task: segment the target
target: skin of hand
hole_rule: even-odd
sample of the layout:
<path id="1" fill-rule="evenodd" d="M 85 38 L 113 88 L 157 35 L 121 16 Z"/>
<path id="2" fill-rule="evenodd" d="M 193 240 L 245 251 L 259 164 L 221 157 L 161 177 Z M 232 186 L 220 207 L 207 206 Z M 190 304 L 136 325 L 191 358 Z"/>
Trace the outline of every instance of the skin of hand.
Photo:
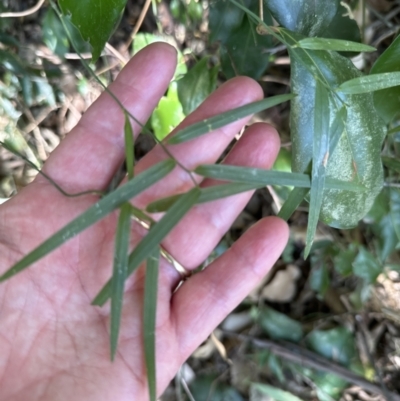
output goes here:
<path id="1" fill-rule="evenodd" d="M 94 225 L 18 275 L 0 285 L 0 401 L 67 401 L 148 400 L 148 394 L 142 343 L 142 307 L 145 265 L 130 277 L 126 285 L 118 351 L 114 363 L 109 360 L 109 304 L 102 308 L 90 306 L 90 302 L 111 275 L 115 229 L 118 215 L 117 211 Z M 232 247 L 203 271 L 191 277 L 173 294 L 173 290 L 179 281 L 178 273 L 163 258 L 160 265 L 156 330 L 157 376 L 158 394 L 162 393 L 181 365 L 230 311 L 234 309 L 269 270 L 283 250 L 288 238 L 288 230 L 284 221 L 270 216 L 253 225 Z M 111 97 L 104 92 L 46 162 L 43 170 L 68 192 L 74 193 L 92 189 L 105 189 L 124 157 L 123 113 Z M 64 196 L 40 175 L 30 185 L 0 207 L 0 274 L 4 273 L 9 267 L 99 199 L 93 195 L 71 198 Z M 173 230 L 162 244 L 185 268 L 193 269 L 205 260 L 251 197 L 249 192 L 194 207 Z M 149 46 L 133 57 L 109 88 L 139 121 L 145 123 L 167 88 L 175 70 L 177 52 L 168 44 L 158 43 Z M 265 123 L 257 123 L 246 130 L 224 161 L 228 164 L 270 168 L 276 158 L 280 145 L 278 133 Z M 184 120 L 180 127 L 263 98 L 263 93 L 258 84 L 249 78 L 237 77 L 222 85 L 194 112 Z M 216 162 L 225 148 L 250 118 L 246 118 L 184 144 L 170 146 L 169 150 L 187 168 Z M 151 201 L 189 189 L 194 184 L 181 168 L 176 167 L 167 177 L 144 192 L 131 202 L 142 208 Z M 161 147 L 157 146 L 136 165 L 136 174 L 167 157 Z M 146 233 L 135 222 L 132 226 L 132 249 Z M 216 185 L 215 181 L 197 177 L 201 186 Z M 135 136 L 140 132 L 139 126 L 132 121 Z"/>

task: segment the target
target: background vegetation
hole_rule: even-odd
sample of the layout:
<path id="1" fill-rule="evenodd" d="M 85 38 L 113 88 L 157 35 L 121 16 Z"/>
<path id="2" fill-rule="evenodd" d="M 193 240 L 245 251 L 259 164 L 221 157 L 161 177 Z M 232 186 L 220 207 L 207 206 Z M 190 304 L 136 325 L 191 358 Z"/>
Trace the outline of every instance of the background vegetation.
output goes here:
<path id="1" fill-rule="evenodd" d="M 306 243 L 311 245 L 308 221 L 309 203 L 304 200 L 290 218 L 291 239 L 282 257 L 265 280 L 190 358 L 164 396 L 162 400 L 316 400 L 398 400 L 400 388 L 400 183 L 400 135 L 398 131 L 400 103 L 399 87 L 375 93 L 374 104 L 389 131 L 381 150 L 385 184 L 365 217 L 353 228 L 344 231 L 318 222 L 309 258 L 304 258 Z M 98 43 L 107 42 L 105 47 L 85 41 L 69 18 L 60 19 L 48 3 L 31 1 L 1 1 L 0 12 L 0 140 L 9 139 L 17 150 L 36 166 L 40 166 L 103 89 L 81 64 L 77 51 L 89 59 L 91 50 L 98 60 L 90 67 L 102 83 L 109 84 L 132 55 L 151 41 L 165 40 L 179 49 L 179 63 L 174 80 L 147 125 L 160 140 L 222 82 L 239 73 L 259 80 L 267 97 L 289 93 L 294 65 L 286 46 L 270 35 L 257 35 L 257 24 L 241 9 L 227 1 L 184 0 L 127 2 L 126 7 L 111 10 L 120 21 L 110 39 L 99 32 Z M 396 37 L 399 28 L 400 2 L 386 0 L 342 1 L 337 16 L 326 30 L 325 36 L 359 41 L 377 48 L 377 52 L 347 54 L 358 69 L 366 73 L 400 71 L 400 39 Z M 288 187 L 268 186 L 258 191 L 211 256 L 210 260 L 221 254 L 252 224 L 265 215 L 277 214 L 290 193 Z M 0 198 L 6 200 L 34 178 L 36 170 L 5 149 L 0 147 Z M 275 166 L 278 171 L 291 171 L 293 146 L 289 125 L 290 105 L 285 103 L 255 115 L 253 121 L 266 121 L 276 126 L 281 135 L 282 148 Z M 154 144 L 151 137 L 142 135 L 135 145 L 135 158 L 141 158 Z M 258 15 L 258 2 L 249 0 L 240 4 Z M 269 25 L 273 25 L 273 18 L 266 8 L 263 19 Z M 77 49 L 73 48 L 62 24 L 67 25 Z M 272 15 L 279 20 L 279 10 Z"/>

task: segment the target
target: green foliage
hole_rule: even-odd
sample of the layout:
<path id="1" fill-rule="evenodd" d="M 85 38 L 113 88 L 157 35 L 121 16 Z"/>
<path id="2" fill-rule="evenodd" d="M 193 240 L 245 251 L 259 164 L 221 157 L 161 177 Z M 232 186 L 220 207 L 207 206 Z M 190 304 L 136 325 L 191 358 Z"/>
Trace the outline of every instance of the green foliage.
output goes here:
<path id="1" fill-rule="evenodd" d="M 216 87 L 218 70 L 219 70 L 218 65 L 210 69 L 208 66 L 209 57 L 205 57 L 195 64 L 196 65 L 187 72 L 177 83 L 178 87 L 178 96 L 183 108 L 183 114 L 188 115 L 193 111 L 213 92 Z"/>
<path id="2" fill-rule="evenodd" d="M 82 36 L 93 48 L 93 62 L 99 58 L 106 43 L 109 39 L 120 19 L 127 0 L 80 0 L 79 2 L 72 0 L 59 0 L 58 2 L 64 16 L 69 17 Z"/>
<path id="3" fill-rule="evenodd" d="M 400 87 L 398 86 L 374 93 L 374 104 L 380 115 L 384 120 L 387 123 L 391 122 L 395 117 L 398 117 L 400 108 Z M 399 72 L 400 70 L 399 60 L 400 54 L 400 36 L 398 36 L 384 53 L 377 60 L 371 70 L 371 74 L 378 74 L 392 72 Z"/>
<path id="4" fill-rule="evenodd" d="M 226 77 L 229 78 L 239 75 L 246 75 L 256 79 L 260 78 L 266 69 L 269 62 L 269 55 L 265 50 L 272 46 L 271 38 L 267 36 L 260 36 L 255 32 L 256 25 L 247 15 L 228 0 L 210 2 L 210 13 L 209 17 L 210 39 L 211 42 L 218 41 L 220 44 L 221 62 L 222 70 Z M 258 2 L 252 0 L 248 0 L 243 3 L 251 9 L 256 10 Z M 264 21 L 270 26 L 272 23 L 272 19 L 267 11 Z"/>

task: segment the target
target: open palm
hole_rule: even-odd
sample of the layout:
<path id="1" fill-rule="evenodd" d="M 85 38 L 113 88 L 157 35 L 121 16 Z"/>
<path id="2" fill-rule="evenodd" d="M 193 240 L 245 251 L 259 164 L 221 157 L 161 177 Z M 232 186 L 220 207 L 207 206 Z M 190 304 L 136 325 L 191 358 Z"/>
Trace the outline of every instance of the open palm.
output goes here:
<path id="1" fill-rule="evenodd" d="M 142 305 L 145 269 L 141 268 L 127 281 L 118 352 L 114 362 L 109 359 L 109 309 L 90 306 L 90 302 L 111 275 L 117 213 L 113 213 L 15 277 L 0 285 L 0 401 L 117 400 L 148 400 L 142 343 Z M 222 319 L 236 306 L 267 272 L 282 251 L 287 239 L 287 226 L 280 220 L 272 217 L 260 221 L 244 234 L 233 247 L 202 272 L 191 277 L 174 293 L 180 275 L 163 259 L 160 264 L 158 304 L 156 329 L 158 394 L 162 392 L 184 361 Z M 111 97 L 104 93 L 82 118 L 78 126 L 70 133 L 45 164 L 44 171 L 69 193 L 106 188 L 124 158 L 123 113 Z M 15 197 L 0 207 L 0 274 L 5 272 L 14 263 L 98 200 L 94 194 L 68 199 L 40 175 L 35 181 Z M 203 262 L 230 226 L 247 202 L 251 192 L 194 207 L 163 242 L 163 246 L 186 268 L 193 269 Z M 176 51 L 167 44 L 158 43 L 147 47 L 133 58 L 110 88 L 132 114 L 144 124 L 167 87 L 175 69 Z M 225 163 L 270 168 L 279 149 L 279 138 L 274 129 L 264 124 L 256 124 L 249 128 L 226 158 Z M 199 164 L 214 163 L 247 120 L 242 120 L 184 144 L 171 146 L 169 151 L 187 168 L 192 169 Z M 257 82 L 239 76 L 220 88 L 183 122 L 184 126 L 263 97 Z M 189 189 L 193 184 L 186 172 L 177 166 L 168 176 L 131 201 L 142 208 L 151 201 Z M 135 166 L 137 174 L 169 156 L 157 146 Z M 132 224 L 132 248 L 146 234 L 145 230 L 137 224 Z M 201 186 L 216 184 L 211 180 L 203 180 Z M 134 133 L 138 135 L 139 127 L 133 122 Z"/>

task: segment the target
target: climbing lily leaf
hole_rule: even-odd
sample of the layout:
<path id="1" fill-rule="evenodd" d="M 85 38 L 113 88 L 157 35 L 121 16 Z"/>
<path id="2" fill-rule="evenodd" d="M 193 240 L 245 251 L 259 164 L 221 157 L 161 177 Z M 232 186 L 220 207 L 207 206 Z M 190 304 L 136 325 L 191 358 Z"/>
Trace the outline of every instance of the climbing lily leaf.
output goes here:
<path id="1" fill-rule="evenodd" d="M 400 72 L 389 72 L 387 73 L 375 74 L 366 76 L 358 77 L 345 82 L 340 85 L 336 90 L 339 92 L 346 94 L 359 94 L 370 93 L 376 91 L 395 87 L 400 86 Z"/>
<path id="2" fill-rule="evenodd" d="M 293 98 L 293 94 L 289 94 L 285 95 L 280 95 L 272 97 L 234 109 L 194 124 L 179 131 L 173 136 L 167 140 L 167 143 L 172 144 L 178 144 L 195 138 L 200 136 L 250 115 L 272 107 L 287 101 Z"/>
<path id="3" fill-rule="evenodd" d="M 175 167 L 175 163 L 172 159 L 167 159 L 150 168 L 103 198 L 97 202 L 87 210 L 52 236 L 23 258 L 3 274 L 0 278 L 0 282 L 5 280 L 20 272 L 58 247 L 87 228 L 99 221 L 113 211 L 120 207 L 120 206 L 164 177 Z"/>
<path id="4" fill-rule="evenodd" d="M 118 339 L 120 328 L 124 289 L 124 286 L 127 274 L 129 250 L 129 245 L 131 221 L 131 212 L 129 202 L 122 205 L 118 222 L 115 240 L 114 263 L 112 282 L 111 308 L 110 339 L 111 360 L 114 360 L 115 354 L 117 349 Z"/>
<path id="5" fill-rule="evenodd" d="M 196 202 L 200 194 L 200 190 L 197 188 L 193 188 L 179 199 L 168 211 L 159 222 L 151 226 L 151 227 L 148 233 L 141 241 L 129 256 L 128 275 L 132 274 L 149 255 L 156 249 L 157 249 L 160 243 L 176 225 Z M 111 294 L 111 280 L 109 280 L 96 297 L 91 304 L 101 306 L 107 301 Z"/>

